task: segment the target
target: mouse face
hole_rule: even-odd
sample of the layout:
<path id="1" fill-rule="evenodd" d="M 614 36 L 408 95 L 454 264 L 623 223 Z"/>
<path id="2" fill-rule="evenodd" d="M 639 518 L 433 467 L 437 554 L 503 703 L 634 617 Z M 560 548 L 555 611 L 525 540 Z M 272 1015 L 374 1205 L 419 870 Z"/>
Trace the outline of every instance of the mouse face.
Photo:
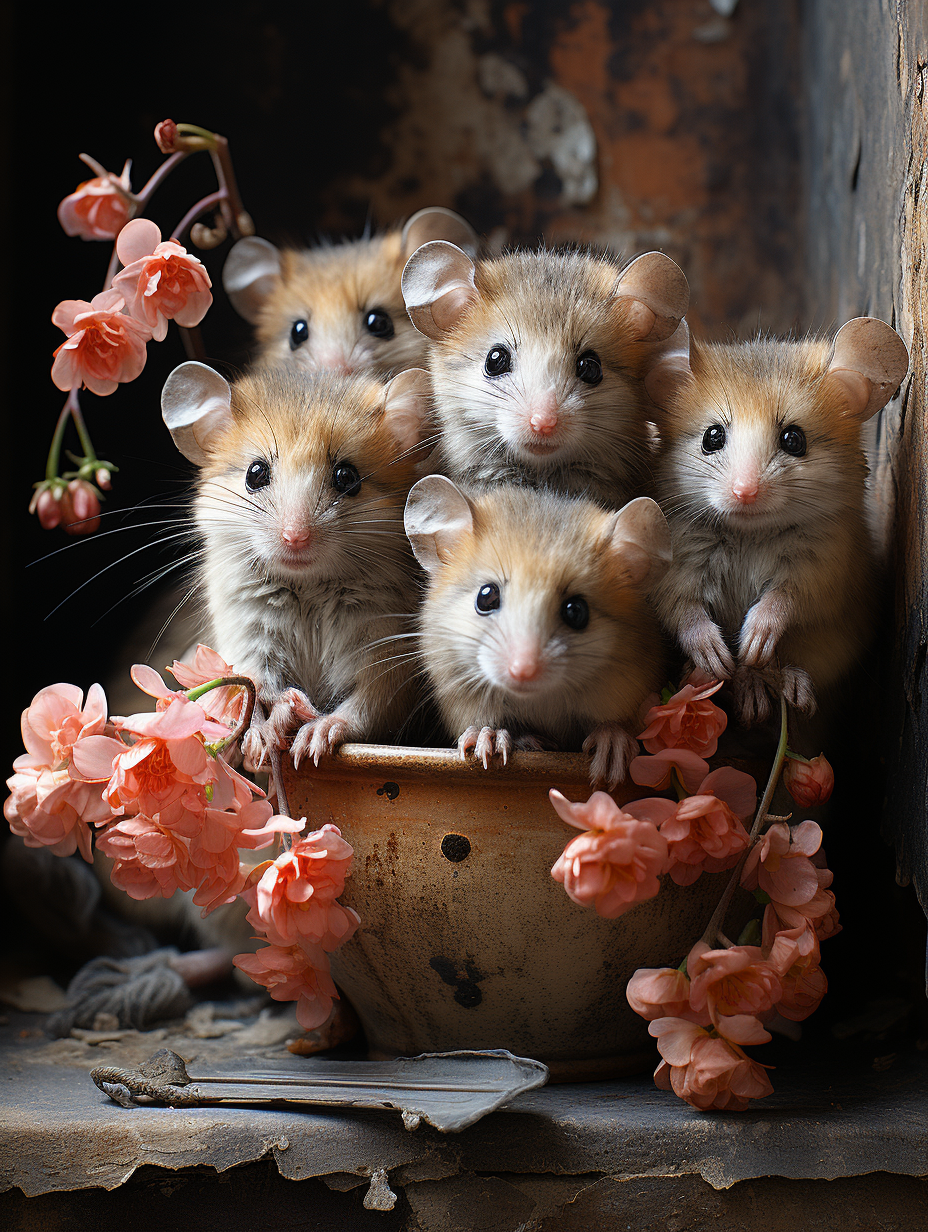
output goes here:
<path id="1" fill-rule="evenodd" d="M 247 237 L 232 248 L 223 270 L 223 283 L 237 311 L 255 324 L 260 361 L 270 366 L 291 367 L 304 371 L 369 372 L 385 377 L 425 362 L 425 344 L 406 314 L 401 288 L 402 269 L 412 252 L 424 242 L 444 235 L 474 251 L 477 239 L 467 223 L 449 210 L 430 208 L 416 213 L 403 229 L 354 240 L 321 244 L 315 248 L 279 250 L 261 238 Z"/>
<path id="2" fill-rule="evenodd" d="M 687 303 L 686 279 L 670 259 L 654 253 L 641 260 L 652 266 L 649 276 L 625 278 L 619 265 L 581 252 L 519 252 L 475 265 L 448 244 L 428 244 L 413 256 L 404 274 L 404 292 L 412 320 L 435 341 L 430 360 L 444 447 L 455 473 L 464 473 L 496 461 L 545 478 L 564 467 L 614 468 L 618 476 L 639 472 L 649 454 L 641 379 L 655 345 L 675 329 Z M 646 284 L 659 284 L 664 298 L 659 299 Z"/>
<path id="3" fill-rule="evenodd" d="M 860 419 L 848 412 L 846 387 L 828 378 L 832 347 L 828 342 L 809 339 L 802 341 L 763 340 L 737 345 L 694 344 L 690 356 L 691 377 L 676 392 L 660 427 L 665 442 L 659 469 L 661 491 L 672 508 L 689 515 L 700 513 L 747 532 L 822 522 L 860 494 L 867 469 L 860 441 Z"/>
<path id="4" fill-rule="evenodd" d="M 616 514 L 608 512 L 590 502 L 509 486 L 469 497 L 444 477 L 432 476 L 419 482 L 410 493 L 405 520 L 413 549 L 431 579 L 422 617 L 423 654 L 440 695 L 466 705 L 476 699 L 493 713 L 546 728 L 558 727 L 558 716 L 595 713 L 599 699 L 606 717 L 618 718 L 626 687 L 645 659 L 658 660 L 660 653 L 642 595 L 648 578 L 657 575 L 669 557 L 669 531 L 656 504 L 643 497 Z"/>
<path id="5" fill-rule="evenodd" d="M 427 376 L 421 369 L 405 372 L 384 386 L 372 378 L 298 374 L 284 370 L 259 369 L 230 386 L 204 365 L 184 364 L 170 377 L 163 396 L 164 415 L 181 450 L 201 465 L 195 516 L 214 559 L 226 559 L 229 569 L 248 569 L 267 579 L 298 586 L 390 567 L 391 557 L 400 560 L 407 553 L 401 518 L 406 495 L 415 478 L 415 450 L 424 429 L 428 405 Z M 190 432 L 198 435 L 191 447 Z"/>

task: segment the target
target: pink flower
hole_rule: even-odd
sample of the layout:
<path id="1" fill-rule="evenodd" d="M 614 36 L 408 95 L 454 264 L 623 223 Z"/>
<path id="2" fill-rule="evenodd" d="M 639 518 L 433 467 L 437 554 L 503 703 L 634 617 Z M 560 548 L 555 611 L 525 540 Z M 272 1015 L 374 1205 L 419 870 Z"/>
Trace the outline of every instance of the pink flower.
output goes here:
<path id="1" fill-rule="evenodd" d="M 139 689 L 156 699 L 156 711 L 165 711 L 175 699 L 184 704 L 190 702 L 185 689 L 171 690 L 157 671 L 146 664 L 133 664 L 130 670 L 130 677 Z M 210 719 L 202 725 L 201 735 L 210 742 L 221 741 L 230 735 L 232 729 L 228 724 L 215 721 L 212 717 L 213 713 L 206 704 L 210 701 L 213 693 L 207 693 L 197 700 L 196 704 Z M 214 692 L 218 693 L 226 690 L 217 688 Z M 235 686 L 238 692 L 245 691 Z"/>
<path id="2" fill-rule="evenodd" d="M 200 642 L 196 647 L 192 665 L 175 660 L 168 669 L 185 691 L 217 679 L 238 675 L 232 665 L 228 664 L 214 651 Z M 241 719 L 246 699 L 246 688 L 240 685 L 218 686 L 199 698 L 198 703 L 211 717 L 224 724 L 231 731 L 237 726 Z"/>
<path id="3" fill-rule="evenodd" d="M 670 788 L 672 772 L 676 772 L 687 793 L 694 793 L 710 771 L 708 763 L 688 748 L 665 748 L 650 756 L 640 755 L 631 760 L 629 771 L 630 776 L 636 784 L 659 790 Z"/>
<path id="4" fill-rule="evenodd" d="M 60 203 L 56 214 L 67 236 L 80 236 L 84 240 L 114 240 L 132 215 L 134 206 L 129 196 L 130 188 L 129 172 L 131 164 L 127 161 L 119 178 L 111 173 L 104 173 L 80 184 L 77 189 Z"/>
<path id="5" fill-rule="evenodd" d="M 39 485 L 36 489 L 31 499 L 28 509 L 29 514 L 36 514 L 43 529 L 47 530 L 56 528 L 61 522 L 61 502 L 67 489 L 61 483 L 50 486 Z"/>
<path id="6" fill-rule="evenodd" d="M 827 991 L 827 980 L 819 964 L 819 941 L 810 922 L 805 921 L 799 927 L 778 932 L 769 946 L 768 962 L 779 972 L 782 993 L 776 1009 L 783 1017 L 795 1021 L 802 1021 L 816 1009 Z M 766 949 L 767 945 L 768 916 L 765 911 L 764 926 Z"/>
<path id="7" fill-rule="evenodd" d="M 766 960 L 760 946 L 734 946 L 727 949 L 713 950 L 704 942 L 697 942 L 688 956 L 688 972 L 691 980 L 690 1005 L 698 1012 L 706 1009 L 716 1030 L 728 1040 L 740 1045 L 768 1042 L 771 1036 L 763 1027 L 760 1019 L 771 1014 L 781 995 L 781 987 L 777 972 Z"/>
<path id="8" fill-rule="evenodd" d="M 174 152 L 178 133 L 176 124 L 173 120 L 167 119 L 156 125 L 154 132 L 154 137 L 159 149 L 163 154 L 170 154 Z"/>
<path id="9" fill-rule="evenodd" d="M 71 756 L 74 744 L 82 738 L 103 733 L 106 722 L 106 698 L 100 684 L 94 684 L 88 692 L 85 705 L 82 691 L 72 684 L 60 683 L 41 689 L 21 716 L 21 728 L 24 745 L 34 764 L 56 768 L 66 766 Z"/>
<path id="10" fill-rule="evenodd" d="M 72 777 L 85 781 L 106 782 L 104 796 L 115 813 L 141 812 L 151 816 L 162 813 L 175 803 L 187 807 L 204 808 L 209 804 L 222 808 L 231 802 L 228 767 L 208 754 L 200 734 L 208 721 L 200 706 L 176 697 L 165 711 L 131 716 L 118 722 L 118 730 L 138 738 L 133 745 L 104 735 L 90 736 L 74 745 L 71 771 Z M 218 799 L 217 788 L 226 788 Z"/>
<path id="11" fill-rule="evenodd" d="M 47 846 L 57 855 L 70 855 L 78 849 L 85 860 L 92 862 L 90 826 L 110 820 L 113 814 L 103 801 L 100 790 L 92 785 L 74 782 L 65 769 L 54 770 L 29 764 L 34 760 L 25 755 L 14 762 L 14 775 L 6 781 L 11 793 L 4 804 L 4 814 L 13 833 L 23 838 L 25 845 L 30 847 Z"/>
<path id="12" fill-rule="evenodd" d="M 60 502 L 60 521 L 66 533 L 74 535 L 94 533 L 99 528 L 101 508 L 99 495 L 93 485 L 83 479 L 74 479 L 69 482 Z"/>
<path id="13" fill-rule="evenodd" d="M 654 1074 L 655 1083 L 660 1089 L 671 1090 L 692 1106 L 701 1110 L 715 1109 L 742 1110 L 747 1108 L 749 1100 L 764 1097 L 773 1092 L 764 1066 L 750 1060 L 737 1045 L 710 1033 L 697 1024 L 676 1017 L 667 1017 L 650 1023 L 649 1032 L 658 1040 L 658 1049 L 663 1059 Z"/>
<path id="14" fill-rule="evenodd" d="M 805 821 L 792 827 L 783 822 L 774 823 L 757 842 L 748 856 L 742 875 L 742 884 L 749 890 L 760 889 L 778 904 L 797 909 L 810 902 L 818 893 L 823 883 L 811 858 L 818 851 L 822 838 L 821 828 L 814 821 Z M 828 875 L 823 884 L 830 884 L 831 874 L 826 870 L 820 870 Z"/>
<path id="15" fill-rule="evenodd" d="M 672 879 L 679 885 L 691 884 L 705 871 L 713 872 L 732 867 L 749 843 L 749 836 L 740 819 L 753 812 L 756 805 L 756 783 L 752 777 L 729 767 L 723 767 L 708 775 L 700 785 L 696 794 L 687 797 L 678 803 L 674 815 L 659 827 L 668 844 L 668 870 Z"/>
<path id="16" fill-rule="evenodd" d="M 273 862 L 254 870 L 242 895 L 252 908 L 246 918 L 255 928 L 265 931 L 272 944 L 283 945 L 311 942 L 330 952 L 349 939 L 360 922 L 356 912 L 334 901 L 342 891 L 354 852 L 335 825 L 328 824 L 308 835 Z"/>
<path id="17" fill-rule="evenodd" d="M 177 890 L 188 890 L 194 887 L 196 870 L 192 867 L 187 846 L 182 838 L 159 825 L 157 820 L 143 814 L 117 821 L 97 837 L 97 845 L 101 852 L 115 862 L 111 874 L 111 881 L 137 901 L 153 897 L 169 898 Z"/>
<path id="18" fill-rule="evenodd" d="M 327 955 L 320 947 L 294 945 L 287 947 L 271 945 L 253 954 L 243 954 L 235 956 L 233 963 L 258 983 L 266 987 L 271 997 L 279 1001 L 297 1000 L 297 1020 L 304 1029 L 311 1030 L 325 1022 L 331 1013 L 334 999 L 339 996 L 330 974 Z"/>
<path id="19" fill-rule="evenodd" d="M 82 384 L 98 395 L 108 395 L 116 389 L 117 384 L 133 380 L 141 373 L 147 358 L 146 345 L 151 336 L 150 328 L 122 312 L 124 300 L 118 292 L 111 289 L 98 294 L 91 302 L 76 300 L 62 301 L 53 312 L 52 321 L 69 336 L 55 352 L 51 373 L 53 382 L 61 390 L 68 391 Z"/>
<path id="20" fill-rule="evenodd" d="M 202 320 L 212 302 L 211 281 L 202 263 L 174 241 L 161 242 L 161 231 L 151 220 L 140 218 L 128 223 L 119 234 L 116 245 L 117 255 L 126 268 L 113 279 L 113 287 L 125 300 L 127 313 L 148 327 L 155 341 L 161 341 L 166 337 L 168 320 L 175 319 L 180 326 L 193 327 Z"/>
<path id="21" fill-rule="evenodd" d="M 717 750 L 718 738 L 727 726 L 727 714 L 708 699 L 723 686 L 723 681 L 709 681 L 698 685 L 687 684 L 665 703 L 652 705 L 644 717 L 646 728 L 638 737 L 649 753 L 655 754 L 665 749 L 688 749 L 701 758 L 711 757 Z"/>
<path id="22" fill-rule="evenodd" d="M 819 755 L 806 762 L 791 757 L 787 759 L 783 771 L 782 780 L 793 799 L 801 806 L 811 808 L 824 803 L 831 797 L 834 784 L 834 774 L 830 764 L 823 754 Z"/>
<path id="23" fill-rule="evenodd" d="M 662 821 L 674 808 L 673 802 L 662 800 L 635 801 L 623 812 L 605 792 L 595 792 L 585 804 L 571 802 L 553 788 L 548 796 L 562 820 L 578 828 L 592 827 L 570 842 L 551 870 L 551 876 L 562 884 L 573 901 L 585 906 L 593 905 L 603 918 L 616 918 L 639 902 L 655 896 L 661 887 L 658 878 L 667 860 L 667 843 L 658 830 L 654 820 Z"/>
<path id="24" fill-rule="evenodd" d="M 633 974 L 626 988 L 626 997 L 632 1009 L 642 1017 L 650 1021 L 665 1017 L 684 1018 L 708 1026 L 710 1021 L 708 1013 L 700 1015 L 693 1011 L 690 1002 L 690 980 L 684 972 L 674 968 L 640 969 Z"/>

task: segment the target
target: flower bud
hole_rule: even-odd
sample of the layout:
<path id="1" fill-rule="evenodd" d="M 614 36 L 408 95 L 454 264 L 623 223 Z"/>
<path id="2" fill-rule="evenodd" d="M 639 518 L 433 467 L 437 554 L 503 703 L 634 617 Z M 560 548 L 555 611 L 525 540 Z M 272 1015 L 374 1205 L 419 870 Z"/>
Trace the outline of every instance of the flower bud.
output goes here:
<path id="1" fill-rule="evenodd" d="M 61 503 L 61 522 L 66 533 L 76 535 L 93 533 L 98 529 L 100 522 L 100 503 L 98 495 L 93 486 L 83 480 L 75 479 L 70 481 Z"/>
<path id="2" fill-rule="evenodd" d="M 64 488 L 57 488 L 41 487 L 34 495 L 29 507 L 29 512 L 36 514 L 43 529 L 53 529 L 58 526 L 61 520 L 61 498 L 64 493 Z"/>
<path id="3" fill-rule="evenodd" d="M 783 773 L 783 783 L 796 803 L 803 807 L 813 807 L 825 803 L 831 796 L 834 784 L 834 773 L 823 753 L 807 762 L 792 758 L 786 761 Z"/>
<path id="4" fill-rule="evenodd" d="M 154 137 L 157 144 L 162 153 L 167 154 L 173 153 L 176 147 L 177 133 L 177 125 L 173 120 L 167 119 L 155 126 Z"/>

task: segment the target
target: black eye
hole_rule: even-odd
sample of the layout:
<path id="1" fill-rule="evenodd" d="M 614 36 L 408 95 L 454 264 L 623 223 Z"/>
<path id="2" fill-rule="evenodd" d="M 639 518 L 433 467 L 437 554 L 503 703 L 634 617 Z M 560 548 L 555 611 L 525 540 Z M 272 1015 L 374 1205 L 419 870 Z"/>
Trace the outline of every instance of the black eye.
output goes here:
<path id="1" fill-rule="evenodd" d="M 807 450 L 807 443 L 805 435 L 801 428 L 794 425 L 784 428 L 780 434 L 778 443 L 780 448 L 789 455 L 796 457 L 801 457 L 805 455 Z"/>
<path id="2" fill-rule="evenodd" d="M 290 346 L 291 350 L 295 350 L 308 340 L 309 334 L 308 322 L 304 319 L 299 319 L 293 325 L 290 334 Z"/>
<path id="3" fill-rule="evenodd" d="M 704 453 L 712 453 L 720 450 L 726 445 L 726 433 L 724 427 L 720 425 L 713 425 L 706 430 L 702 439 L 702 449 Z"/>
<path id="4" fill-rule="evenodd" d="M 480 588 L 475 599 L 475 610 L 481 614 L 487 614 L 499 608 L 501 603 L 499 587 L 496 583 L 487 583 Z"/>
<path id="5" fill-rule="evenodd" d="M 574 630 L 580 630 L 586 627 L 589 622 L 589 608 L 585 599 L 578 595 L 567 598 L 561 606 L 560 615 L 564 623 Z"/>
<path id="6" fill-rule="evenodd" d="M 594 386 L 600 383 L 603 378 L 602 364 L 597 354 L 593 351 L 586 351 L 578 358 L 576 370 L 578 378 L 585 383 Z"/>
<path id="7" fill-rule="evenodd" d="M 246 470 L 245 479 L 246 488 L 250 493 L 269 485 L 271 476 L 269 463 L 262 459 L 256 459 L 250 463 Z"/>
<path id="8" fill-rule="evenodd" d="M 357 468 L 349 462 L 340 462 L 334 468 L 332 478 L 332 486 L 341 494 L 354 495 L 359 491 L 362 481 Z"/>
<path id="9" fill-rule="evenodd" d="M 510 352 L 505 346 L 495 346 L 488 352 L 485 362 L 485 371 L 488 376 L 493 377 L 500 376 L 510 371 L 512 367 L 512 357 Z"/>
<path id="10" fill-rule="evenodd" d="M 369 333 L 378 339 L 388 339 L 394 336 L 394 326 L 391 316 L 384 310 L 380 308 L 375 308 L 364 314 L 364 324 Z"/>

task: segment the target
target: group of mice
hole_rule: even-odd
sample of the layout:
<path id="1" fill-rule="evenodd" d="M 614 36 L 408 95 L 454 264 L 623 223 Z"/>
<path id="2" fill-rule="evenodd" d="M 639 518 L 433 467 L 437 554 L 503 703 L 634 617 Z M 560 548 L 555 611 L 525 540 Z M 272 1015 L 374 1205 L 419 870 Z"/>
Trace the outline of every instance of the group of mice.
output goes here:
<path id="1" fill-rule="evenodd" d="M 624 266 L 609 254 L 542 248 L 481 257 L 475 232 L 456 213 L 435 207 L 418 212 L 400 231 L 304 250 L 282 250 L 255 236 L 238 242 L 227 259 L 222 279 L 235 308 L 256 325 L 257 361 L 231 385 L 206 365 L 187 362 L 171 373 L 161 397 L 164 418 L 180 451 L 200 468 L 195 504 L 210 646 L 259 684 L 265 715 L 245 739 L 249 763 L 260 766 L 271 743 L 317 761 L 345 741 L 399 742 L 415 732 L 410 719 L 432 705 L 462 755 L 505 762 L 512 747 L 580 749 L 591 754 L 591 780 L 613 789 L 625 776 L 644 699 L 665 685 L 671 662 L 729 682 L 735 715 L 746 725 L 765 720 L 778 693 L 802 710 L 843 678 L 866 646 L 873 616 L 875 554 L 865 512 L 866 465 L 860 427 L 892 397 L 909 368 L 906 346 L 890 325 L 868 317 L 850 321 L 834 337 L 710 344 L 689 337 L 687 279 L 670 257 L 650 251 Z"/>

